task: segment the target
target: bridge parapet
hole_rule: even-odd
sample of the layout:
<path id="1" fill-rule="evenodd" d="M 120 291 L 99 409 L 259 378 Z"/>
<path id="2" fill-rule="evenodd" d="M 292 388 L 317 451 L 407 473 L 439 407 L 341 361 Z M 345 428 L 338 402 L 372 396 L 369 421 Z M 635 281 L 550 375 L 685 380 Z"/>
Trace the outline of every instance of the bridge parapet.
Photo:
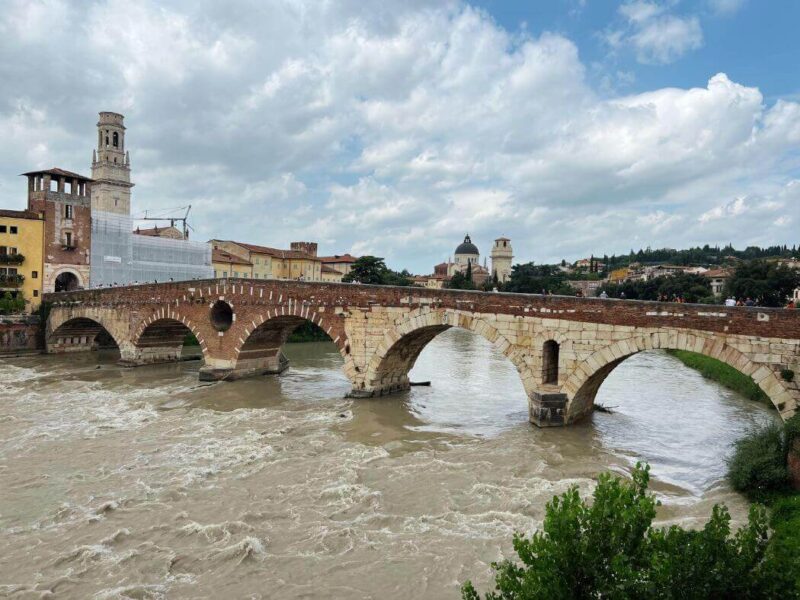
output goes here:
<path id="1" fill-rule="evenodd" d="M 800 310 L 718 306 L 382 286 L 268 280 L 230 279 L 163 283 L 48 294 L 44 298 L 51 308 L 48 330 L 48 351 L 91 347 L 98 324 L 108 330 L 119 346 L 124 363 L 134 365 L 178 359 L 184 333 L 192 332 L 202 347 L 204 363 L 200 376 L 211 379 L 226 379 L 281 371 L 286 366 L 280 350 L 291 330 L 304 321 L 312 321 L 328 333 L 344 358 L 344 368 L 353 385 L 355 396 L 384 395 L 409 388 L 408 373 L 427 343 L 449 327 L 462 327 L 486 338 L 516 366 L 529 397 L 531 420 L 540 425 L 570 423 L 589 413 L 598 387 L 615 366 L 634 353 L 657 348 L 686 349 L 718 358 L 753 377 L 785 418 L 794 413 L 800 401 L 799 376 L 792 383 L 780 377 L 781 370 L 800 371 Z"/>

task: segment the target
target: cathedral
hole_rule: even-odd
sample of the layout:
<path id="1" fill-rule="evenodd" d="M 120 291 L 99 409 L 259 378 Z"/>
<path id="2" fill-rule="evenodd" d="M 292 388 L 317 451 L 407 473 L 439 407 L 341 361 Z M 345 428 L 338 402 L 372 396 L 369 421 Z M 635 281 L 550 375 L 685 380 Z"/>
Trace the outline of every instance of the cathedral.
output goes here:
<path id="1" fill-rule="evenodd" d="M 496 238 L 491 253 L 491 272 L 487 266 L 485 258 L 482 266 L 480 262 L 480 252 L 467 233 L 463 242 L 456 247 L 453 259 L 434 266 L 434 273 L 430 280 L 440 282 L 443 287 L 445 282 L 458 272 L 466 274 L 467 270 L 471 271 L 472 279 L 476 286 L 482 286 L 488 279 L 493 278 L 500 283 L 506 282 L 510 278 L 513 253 L 509 239 L 504 237 Z M 432 285 L 428 282 L 428 287 L 441 287 Z"/>

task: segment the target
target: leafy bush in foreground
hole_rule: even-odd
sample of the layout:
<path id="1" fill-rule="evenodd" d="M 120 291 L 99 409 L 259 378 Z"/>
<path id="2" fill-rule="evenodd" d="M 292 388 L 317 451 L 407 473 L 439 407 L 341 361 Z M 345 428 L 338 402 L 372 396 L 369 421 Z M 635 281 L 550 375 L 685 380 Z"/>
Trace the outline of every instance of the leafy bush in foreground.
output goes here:
<path id="1" fill-rule="evenodd" d="M 658 503 L 648 492 L 649 466 L 636 465 L 631 482 L 605 474 L 600 476 L 591 506 L 581 499 L 575 486 L 548 504 L 542 529 L 531 536 L 515 535 L 514 546 L 522 565 L 509 560 L 494 564 L 496 592 L 486 593 L 487 600 L 510 600 L 608 598 L 784 598 L 799 598 L 783 561 L 769 552 L 769 529 L 766 510 L 761 504 L 751 506 L 748 524 L 731 536 L 729 513 L 724 506 L 714 506 L 710 521 L 700 530 L 685 530 L 678 526 L 658 529 L 651 527 Z M 463 600 L 479 600 L 480 596 L 468 581 L 462 589 Z"/>
<path id="2" fill-rule="evenodd" d="M 788 475 L 786 459 L 788 448 L 783 426 L 775 424 L 754 432 L 740 440 L 736 444 L 734 453 L 728 464 L 728 478 L 734 489 L 747 495 L 752 499 L 762 501 L 772 492 L 785 490 L 788 486 Z"/>

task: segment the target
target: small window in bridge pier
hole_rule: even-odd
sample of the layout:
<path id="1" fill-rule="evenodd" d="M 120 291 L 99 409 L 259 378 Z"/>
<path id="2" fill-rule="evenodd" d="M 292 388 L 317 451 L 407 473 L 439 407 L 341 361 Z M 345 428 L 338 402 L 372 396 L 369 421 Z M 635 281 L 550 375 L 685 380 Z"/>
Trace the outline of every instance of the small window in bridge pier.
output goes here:
<path id="1" fill-rule="evenodd" d="M 542 379 L 543 384 L 557 384 L 558 380 L 559 348 L 559 344 L 553 340 L 547 340 L 543 346 Z"/>

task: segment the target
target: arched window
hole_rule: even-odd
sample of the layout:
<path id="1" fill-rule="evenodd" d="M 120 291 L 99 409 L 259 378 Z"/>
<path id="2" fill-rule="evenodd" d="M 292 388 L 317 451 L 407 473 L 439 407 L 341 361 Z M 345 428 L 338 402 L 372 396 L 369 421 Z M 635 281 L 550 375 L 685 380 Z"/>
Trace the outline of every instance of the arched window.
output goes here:
<path id="1" fill-rule="evenodd" d="M 118 132 L 114 132 L 112 138 L 114 147 L 119 147 L 119 136 Z"/>
<path id="2" fill-rule="evenodd" d="M 545 384 L 557 384 L 558 380 L 559 345 L 555 340 L 549 340 L 544 343 L 543 348 L 542 373 L 542 382 Z"/>

